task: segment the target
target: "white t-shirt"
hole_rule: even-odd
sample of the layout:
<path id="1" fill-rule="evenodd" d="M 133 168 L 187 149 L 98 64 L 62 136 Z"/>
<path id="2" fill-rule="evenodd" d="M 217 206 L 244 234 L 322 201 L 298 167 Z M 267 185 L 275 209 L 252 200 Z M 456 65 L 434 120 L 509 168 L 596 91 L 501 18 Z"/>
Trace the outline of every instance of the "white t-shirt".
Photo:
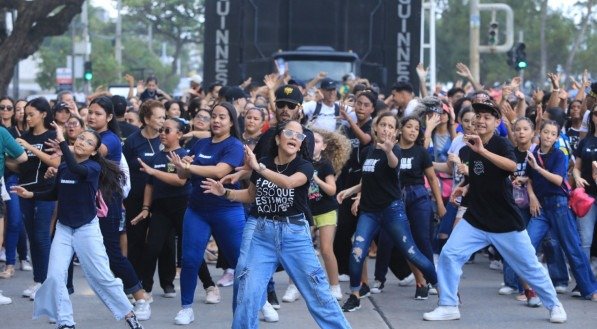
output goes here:
<path id="1" fill-rule="evenodd" d="M 403 113 L 403 117 L 409 116 L 413 114 L 415 109 L 419 103 L 418 99 L 414 98 L 410 100 L 405 109 Z"/>
<path id="2" fill-rule="evenodd" d="M 582 133 L 587 133 L 588 131 L 589 121 L 591 113 L 591 111 L 585 111 L 584 115 L 583 116 L 581 126 L 579 130 Z"/>
<path id="3" fill-rule="evenodd" d="M 334 105 L 330 107 L 323 103 L 321 103 L 321 110 L 316 118 L 313 117 L 315 110 L 317 106 L 317 102 L 313 101 L 303 103 L 303 111 L 304 115 L 308 118 L 308 126 L 325 130 L 332 132 L 336 130 L 336 126 L 337 120 L 335 113 L 335 107 Z M 349 114 L 353 120 L 356 120 L 356 115 L 353 110 L 349 112 Z M 343 120 L 342 124 L 344 125 L 347 123 Z M 333 103 L 339 105 L 339 102 Z"/>

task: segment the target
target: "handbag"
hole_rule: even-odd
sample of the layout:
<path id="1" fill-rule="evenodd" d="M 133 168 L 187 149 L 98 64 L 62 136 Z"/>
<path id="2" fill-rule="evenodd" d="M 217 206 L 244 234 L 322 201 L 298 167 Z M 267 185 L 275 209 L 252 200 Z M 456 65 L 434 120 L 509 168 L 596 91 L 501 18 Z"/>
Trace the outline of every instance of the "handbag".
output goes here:
<path id="1" fill-rule="evenodd" d="M 108 211 L 109 210 L 103 198 L 102 194 L 100 190 L 98 190 L 96 194 L 96 204 L 97 216 L 103 218 L 107 217 Z"/>
<path id="2" fill-rule="evenodd" d="M 594 203 L 595 199 L 586 193 L 584 188 L 578 187 L 572 190 L 570 185 L 564 177 L 561 187 L 568 197 L 569 201 L 568 204 L 573 213 L 578 217 L 584 217 L 589 211 L 591 207 Z M 545 168 L 541 155 L 537 153 L 537 155 L 540 165 Z"/>

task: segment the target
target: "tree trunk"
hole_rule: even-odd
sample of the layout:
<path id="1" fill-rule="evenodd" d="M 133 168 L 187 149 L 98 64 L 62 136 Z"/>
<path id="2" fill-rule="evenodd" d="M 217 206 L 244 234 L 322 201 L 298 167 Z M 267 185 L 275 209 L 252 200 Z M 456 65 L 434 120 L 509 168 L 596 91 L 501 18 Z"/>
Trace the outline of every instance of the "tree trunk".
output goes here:
<path id="1" fill-rule="evenodd" d="M 541 2 L 540 33 L 540 71 L 539 76 L 535 81 L 544 81 L 547 75 L 547 47 L 545 38 L 545 34 L 547 15 L 548 0 L 544 0 Z M 539 86 L 540 88 L 543 86 Z"/>
<path id="2" fill-rule="evenodd" d="M 21 59 L 25 59 L 37 51 L 46 36 L 54 36 L 63 34 L 68 28 L 73 17 L 80 13 L 84 0 L 47 0 L 41 1 L 13 0 L 0 5 L 0 12 L 7 10 L 17 10 L 17 19 L 10 35 L 0 36 L 0 80 L 0 94 L 7 94 L 7 90 L 13 75 L 14 69 Z"/>
<path id="3" fill-rule="evenodd" d="M 171 69 L 170 76 L 175 76 L 177 73 L 177 64 L 182 52 L 183 45 L 184 45 L 181 39 L 177 39 L 179 40 L 176 40 L 175 51 L 173 55 L 173 61 L 171 65 Z"/>
<path id="4" fill-rule="evenodd" d="M 592 10 L 594 0 L 588 0 L 587 5 L 587 13 L 581 22 L 581 27 L 580 31 L 577 35 L 576 39 L 575 39 L 567 58 L 565 66 L 565 70 L 566 74 L 571 74 L 571 70 L 573 62 L 579 46 L 584 39 L 587 29 L 591 22 Z"/>

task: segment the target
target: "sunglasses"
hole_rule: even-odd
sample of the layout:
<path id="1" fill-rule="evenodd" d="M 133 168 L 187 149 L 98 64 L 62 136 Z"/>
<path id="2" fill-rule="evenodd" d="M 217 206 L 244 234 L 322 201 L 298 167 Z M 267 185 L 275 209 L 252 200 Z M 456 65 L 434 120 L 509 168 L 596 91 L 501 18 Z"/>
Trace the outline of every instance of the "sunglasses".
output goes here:
<path id="1" fill-rule="evenodd" d="M 283 129 L 282 131 L 283 135 L 287 138 L 294 138 L 301 142 L 306 138 L 306 135 L 302 133 L 287 129 Z"/>
<path id="2" fill-rule="evenodd" d="M 80 123 L 77 121 L 73 121 L 71 122 L 67 122 L 66 125 L 68 127 L 76 127 L 80 126 Z"/>
<path id="3" fill-rule="evenodd" d="M 14 108 L 13 106 L 9 105 L 0 105 L 0 110 L 4 111 L 4 110 L 8 111 L 12 111 Z"/>
<path id="4" fill-rule="evenodd" d="M 196 114 L 195 119 L 197 119 L 204 122 L 210 122 L 211 119 L 210 116 L 198 115 L 197 116 Z"/>
<path id="5" fill-rule="evenodd" d="M 175 131 L 174 129 L 170 128 L 160 128 L 158 131 L 160 134 L 163 133 L 167 135 L 170 134 L 170 133 Z"/>
<path id="6" fill-rule="evenodd" d="M 276 104 L 276 108 L 281 109 L 285 108 L 286 106 L 289 110 L 293 110 L 297 108 L 298 104 L 293 103 L 285 101 L 276 101 L 275 104 Z"/>

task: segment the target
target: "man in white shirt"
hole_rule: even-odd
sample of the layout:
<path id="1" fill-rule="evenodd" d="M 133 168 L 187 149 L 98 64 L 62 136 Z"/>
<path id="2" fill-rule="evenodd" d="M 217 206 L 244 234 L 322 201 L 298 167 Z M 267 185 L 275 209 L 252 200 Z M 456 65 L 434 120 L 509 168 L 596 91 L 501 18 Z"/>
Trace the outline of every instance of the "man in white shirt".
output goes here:
<path id="1" fill-rule="evenodd" d="M 392 93 L 393 99 L 395 103 L 398 107 L 398 112 L 403 114 L 399 117 L 404 117 L 412 115 L 415 109 L 419 102 L 415 97 L 414 93 L 414 89 L 410 83 L 406 82 L 399 81 L 394 84 L 392 88 Z"/>
<path id="2" fill-rule="evenodd" d="M 307 126 L 321 129 L 329 131 L 335 131 L 340 123 L 339 112 L 340 106 L 336 100 L 337 98 L 337 82 L 329 78 L 325 78 L 321 80 L 320 89 L 323 98 L 320 102 L 310 101 L 303 104 L 303 112 L 307 119 Z M 349 114 L 353 116 L 356 121 L 356 115 L 348 109 Z"/>

